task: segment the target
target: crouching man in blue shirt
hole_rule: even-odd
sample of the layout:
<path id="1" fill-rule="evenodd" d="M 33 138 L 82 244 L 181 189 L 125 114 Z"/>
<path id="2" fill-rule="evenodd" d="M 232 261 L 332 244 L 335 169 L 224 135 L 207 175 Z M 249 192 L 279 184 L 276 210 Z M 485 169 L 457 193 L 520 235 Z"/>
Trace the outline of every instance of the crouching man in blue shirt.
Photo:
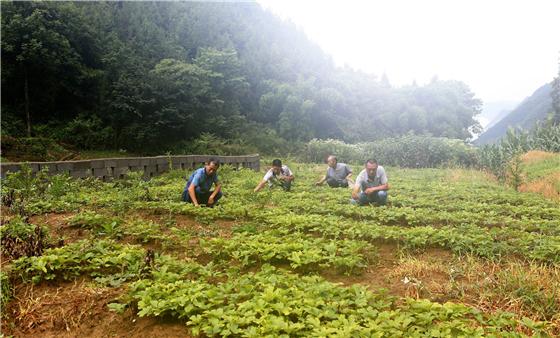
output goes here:
<path id="1" fill-rule="evenodd" d="M 220 165 L 219 160 L 212 158 L 210 158 L 203 168 L 200 168 L 194 171 L 191 175 L 186 185 L 182 195 L 182 200 L 189 203 L 193 203 L 197 208 L 200 204 L 204 204 L 212 208 L 222 196 L 221 185 L 218 179 L 217 171 Z M 215 184 L 215 189 L 211 191 L 212 184 Z"/>

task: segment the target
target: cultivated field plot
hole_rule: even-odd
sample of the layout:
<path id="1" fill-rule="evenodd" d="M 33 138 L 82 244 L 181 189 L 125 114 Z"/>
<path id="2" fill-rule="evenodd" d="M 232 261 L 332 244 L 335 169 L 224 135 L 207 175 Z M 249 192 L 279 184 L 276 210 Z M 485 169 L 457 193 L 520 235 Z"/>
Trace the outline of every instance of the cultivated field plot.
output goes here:
<path id="1" fill-rule="evenodd" d="M 560 210 L 558 202 L 530 193 L 518 193 L 497 184 L 480 172 L 455 169 L 409 169 L 387 168 L 391 188 L 387 207 L 349 205 L 350 189 L 313 186 L 327 167 L 312 164 L 288 163 L 297 177 L 290 193 L 277 189 L 251 192 L 263 174 L 224 166 L 218 172 L 223 185 L 224 197 L 216 208 L 197 208 L 179 201 L 187 172 L 175 171 L 147 182 L 134 172 L 123 180 L 106 183 L 90 179 L 75 181 L 64 177 L 32 178 L 24 172 L 10 177 L 2 186 L 2 331 L 5 336 L 62 337 L 125 337 L 234 336 L 261 337 L 298 336 L 389 337 L 412 336 L 559 336 L 560 332 Z M 354 165 L 355 177 L 360 168 Z"/>

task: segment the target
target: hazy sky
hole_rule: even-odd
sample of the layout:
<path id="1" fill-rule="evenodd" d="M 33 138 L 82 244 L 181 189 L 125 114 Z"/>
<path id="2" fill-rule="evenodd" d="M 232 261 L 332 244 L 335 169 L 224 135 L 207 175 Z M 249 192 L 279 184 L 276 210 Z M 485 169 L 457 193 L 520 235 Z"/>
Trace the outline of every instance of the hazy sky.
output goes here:
<path id="1" fill-rule="evenodd" d="M 419 85 L 426 83 L 435 75 L 442 80 L 454 79 L 464 81 L 477 96 L 485 102 L 505 100 L 510 101 L 520 101 L 534 92 L 537 88 L 553 79 L 558 73 L 558 64 L 560 57 L 560 0 L 534 0 L 530 1 L 502 0 L 419 0 L 323 1 L 257 0 L 261 4 L 283 18 L 288 19 L 305 31 L 308 36 L 332 56 L 337 65 L 346 65 L 380 76 L 385 72 L 392 84 L 398 86 L 411 83 L 415 79 Z"/>

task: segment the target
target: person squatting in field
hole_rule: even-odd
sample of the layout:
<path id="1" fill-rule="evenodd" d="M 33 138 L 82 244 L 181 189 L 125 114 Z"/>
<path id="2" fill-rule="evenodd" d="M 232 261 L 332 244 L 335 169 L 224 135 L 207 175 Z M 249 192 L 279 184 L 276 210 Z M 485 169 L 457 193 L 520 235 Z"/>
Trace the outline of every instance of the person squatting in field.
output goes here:
<path id="1" fill-rule="evenodd" d="M 378 165 L 377 160 L 373 159 L 368 159 L 365 164 L 365 168 L 360 172 L 356 179 L 352 193 L 352 199 L 349 201 L 353 204 L 366 205 L 375 202 L 380 205 L 385 205 L 388 197 L 387 191 L 389 188 L 387 175 L 383 167 Z"/>
<path id="2" fill-rule="evenodd" d="M 197 208 L 200 204 L 204 204 L 210 207 L 214 207 L 222 196 L 221 185 L 217 173 L 220 163 L 218 159 L 210 158 L 205 166 L 194 171 L 189 178 L 182 195 L 182 200 L 189 203 L 193 203 Z M 211 190 L 213 183 L 215 188 L 212 192 Z"/>
<path id="3" fill-rule="evenodd" d="M 280 186 L 286 191 L 290 191 L 294 176 L 291 170 L 286 165 L 282 165 L 281 159 L 274 159 L 272 162 L 272 168 L 267 171 L 262 180 L 255 188 L 253 192 L 257 192 L 263 188 L 267 183 L 271 188 L 276 185 Z"/>
<path id="4" fill-rule="evenodd" d="M 328 166 L 326 174 L 323 178 L 316 183 L 316 185 L 322 185 L 326 181 L 329 186 L 333 188 L 338 187 L 348 187 L 352 182 L 350 178 L 352 174 L 352 170 L 347 164 L 343 163 L 338 163 L 336 156 L 330 155 L 327 159 Z"/>

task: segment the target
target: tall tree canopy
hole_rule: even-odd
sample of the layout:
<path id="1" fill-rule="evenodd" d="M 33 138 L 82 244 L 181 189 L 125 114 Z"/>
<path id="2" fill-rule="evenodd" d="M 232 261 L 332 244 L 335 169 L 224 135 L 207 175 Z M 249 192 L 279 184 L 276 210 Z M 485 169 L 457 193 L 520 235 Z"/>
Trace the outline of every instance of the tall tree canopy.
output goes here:
<path id="1" fill-rule="evenodd" d="M 331 58 L 292 24 L 283 21 L 254 3 L 142 2 L 2 2 L 2 126 L 4 133 L 16 136 L 43 134 L 85 147 L 127 148 L 132 150 L 159 151 L 209 132 L 224 138 L 240 138 L 252 143 L 250 136 L 258 132 L 291 141 L 306 141 L 312 138 L 336 138 L 348 141 L 365 141 L 411 133 L 467 139 L 479 126 L 473 117 L 480 112 L 481 103 L 463 82 L 435 80 L 424 86 L 392 87 L 386 75 L 379 79 L 373 75 L 334 66 Z"/>

